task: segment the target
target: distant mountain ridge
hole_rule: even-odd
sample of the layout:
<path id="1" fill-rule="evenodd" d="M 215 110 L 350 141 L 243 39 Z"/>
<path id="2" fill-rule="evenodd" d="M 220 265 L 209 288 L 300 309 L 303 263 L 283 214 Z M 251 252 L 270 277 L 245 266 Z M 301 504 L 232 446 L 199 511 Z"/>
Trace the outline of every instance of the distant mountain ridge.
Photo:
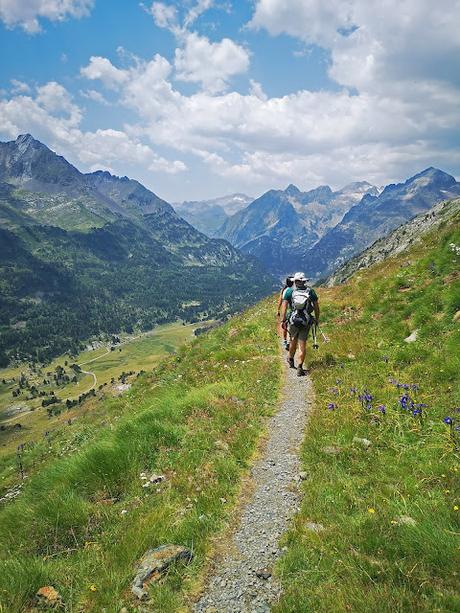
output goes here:
<path id="1" fill-rule="evenodd" d="M 344 283 L 359 270 L 368 268 L 388 258 L 399 254 L 421 239 L 426 233 L 433 230 L 442 224 L 450 223 L 460 219 L 460 199 L 440 202 L 426 212 L 420 214 L 397 228 L 387 235 L 379 239 L 364 251 L 349 260 L 342 266 L 333 272 L 324 285 L 328 287 Z"/>
<path id="2" fill-rule="evenodd" d="M 215 236 L 217 230 L 221 227 L 228 217 L 245 208 L 254 199 L 242 193 L 235 193 L 229 195 L 201 201 L 186 201 L 179 203 L 173 203 L 174 209 L 187 221 L 199 230 L 211 237 Z"/>
<path id="3" fill-rule="evenodd" d="M 127 177 L 116 177 L 105 171 L 84 174 L 30 135 L 21 135 L 14 141 L 0 144 L 0 273 L 2 281 L 0 293 L 0 366 L 12 358 L 47 359 L 70 348 L 75 349 L 90 335 L 132 328 L 147 329 L 157 324 L 178 319 L 191 320 L 224 316 L 248 305 L 271 292 L 275 286 L 274 278 L 266 273 L 256 260 L 241 253 L 225 240 L 208 238 L 176 214 L 172 206 L 138 182 Z"/>
<path id="4" fill-rule="evenodd" d="M 299 262 L 304 262 L 310 276 L 317 279 L 329 275 L 353 256 L 363 251 L 376 240 L 384 236 L 416 215 L 426 212 L 439 202 L 460 197 L 460 185 L 454 177 L 438 169 L 430 167 L 399 184 L 390 184 L 377 196 L 366 194 L 360 202 L 350 209 L 336 226 L 330 230 L 311 248 L 306 248 L 301 252 Z"/>
<path id="5" fill-rule="evenodd" d="M 327 231 L 338 223 L 345 213 L 365 195 L 378 195 L 378 188 L 365 181 L 352 183 L 335 192 L 327 185 L 321 186 L 303 193 L 292 183 L 284 190 L 270 190 L 255 200 L 245 208 L 226 220 L 216 234 L 226 239 L 246 253 L 254 255 L 272 272 L 282 274 L 299 266 L 299 257 L 306 245 L 313 246 Z"/>

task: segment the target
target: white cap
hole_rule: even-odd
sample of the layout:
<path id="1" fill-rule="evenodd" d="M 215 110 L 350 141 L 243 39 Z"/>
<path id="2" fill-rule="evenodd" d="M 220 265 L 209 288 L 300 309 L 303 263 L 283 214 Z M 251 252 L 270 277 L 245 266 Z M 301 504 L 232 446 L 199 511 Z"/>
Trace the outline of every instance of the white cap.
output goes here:
<path id="1" fill-rule="evenodd" d="M 305 276 L 304 272 L 296 272 L 294 276 L 294 281 L 306 282 L 309 279 Z"/>

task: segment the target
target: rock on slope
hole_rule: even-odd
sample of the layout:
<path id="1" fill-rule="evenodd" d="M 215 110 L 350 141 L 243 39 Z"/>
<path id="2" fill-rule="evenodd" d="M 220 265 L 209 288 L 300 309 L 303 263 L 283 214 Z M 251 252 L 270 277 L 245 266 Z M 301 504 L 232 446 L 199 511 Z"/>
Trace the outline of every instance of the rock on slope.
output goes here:
<path id="1" fill-rule="evenodd" d="M 371 266 L 387 258 L 398 254 L 420 239 L 424 234 L 444 222 L 448 222 L 454 218 L 460 216 L 460 199 L 441 202 L 428 211 L 417 216 L 408 222 L 402 225 L 388 235 L 378 240 L 367 249 L 344 264 L 329 277 L 325 285 L 329 287 L 343 283 L 357 271 Z"/>

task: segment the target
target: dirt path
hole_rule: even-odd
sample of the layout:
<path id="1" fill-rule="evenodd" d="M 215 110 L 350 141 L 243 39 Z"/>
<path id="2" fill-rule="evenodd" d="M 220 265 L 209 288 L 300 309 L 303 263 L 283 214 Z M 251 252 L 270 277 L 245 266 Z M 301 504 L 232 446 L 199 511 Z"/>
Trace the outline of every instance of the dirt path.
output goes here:
<path id="1" fill-rule="evenodd" d="M 285 365 L 285 381 L 278 412 L 269 420 L 266 446 L 260 458 L 250 471 L 254 489 L 249 500 L 243 509 L 239 523 L 223 556 L 215 560 L 214 572 L 201 598 L 192 609 L 197 613 L 266 613 L 280 596 L 280 585 L 270 574 L 275 562 L 282 553 L 278 545 L 281 534 L 286 531 L 289 521 L 297 510 L 300 500 L 299 448 L 302 441 L 308 413 L 312 407 L 313 391 L 310 377 L 296 377 L 296 371 L 287 367 L 284 351 L 282 358 Z M 265 568 L 267 572 L 264 577 L 258 576 Z"/>

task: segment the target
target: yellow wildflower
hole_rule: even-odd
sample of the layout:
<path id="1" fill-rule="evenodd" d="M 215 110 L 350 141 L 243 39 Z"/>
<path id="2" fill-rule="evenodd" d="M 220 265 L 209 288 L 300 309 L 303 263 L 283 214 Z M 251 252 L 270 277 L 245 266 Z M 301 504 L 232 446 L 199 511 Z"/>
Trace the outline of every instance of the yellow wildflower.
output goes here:
<path id="1" fill-rule="evenodd" d="M 376 514 L 374 513 L 376 512 L 374 508 L 370 507 L 369 509 L 368 507 L 368 513 L 372 514 Z"/>

